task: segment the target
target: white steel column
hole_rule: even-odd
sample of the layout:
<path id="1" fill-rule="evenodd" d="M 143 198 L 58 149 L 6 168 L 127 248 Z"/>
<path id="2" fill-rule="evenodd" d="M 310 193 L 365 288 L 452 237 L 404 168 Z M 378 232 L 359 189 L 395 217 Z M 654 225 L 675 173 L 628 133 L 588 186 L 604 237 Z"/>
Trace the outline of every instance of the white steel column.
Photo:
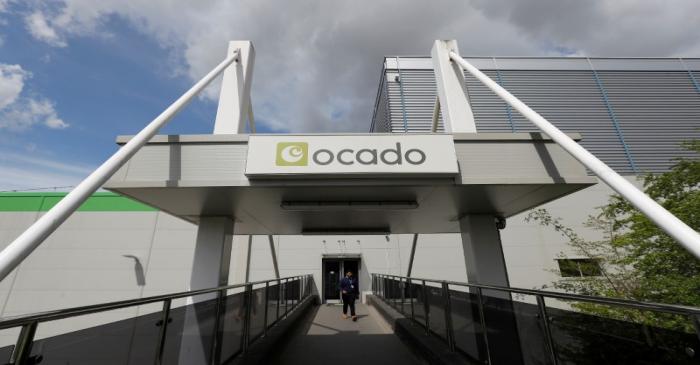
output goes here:
<path id="1" fill-rule="evenodd" d="M 447 133 L 477 133 L 473 115 L 471 110 L 468 96 L 465 91 L 465 84 L 463 70 L 457 65 L 451 62 L 450 57 L 450 52 L 458 52 L 457 43 L 453 40 L 436 40 L 433 46 L 431 53 L 435 74 L 439 103 L 439 110 L 436 105 L 435 111 L 441 110 L 444 124 L 444 131 Z"/>
<path id="2" fill-rule="evenodd" d="M 253 120 L 250 93 L 252 81 L 255 52 L 251 41 L 231 41 L 229 44 L 228 54 L 240 53 L 239 61 L 224 72 L 214 129 L 214 134 L 241 134 L 246 132 L 246 122 L 250 121 L 250 128 L 251 132 L 255 131 L 254 121 Z"/>
<path id="3" fill-rule="evenodd" d="M 201 217 L 198 228 L 192 271 L 190 282 L 190 290 L 194 290 L 210 288 L 227 285 L 228 281 L 231 256 L 234 222 L 232 218 L 228 217 Z M 214 297 L 214 294 L 207 296 L 200 296 L 195 302 Z"/>
<path id="4" fill-rule="evenodd" d="M 496 218 L 492 215 L 485 214 L 481 215 L 468 215 L 460 218 L 460 225 L 461 235 L 468 280 L 469 283 L 503 286 L 508 287 L 509 283 L 506 266 L 501 243 L 500 234 L 496 224 Z"/>
<path id="5" fill-rule="evenodd" d="M 227 285 L 228 281 L 233 236 L 234 220 L 229 217 L 201 217 L 198 228 L 189 290 L 204 289 Z M 217 293 L 212 293 L 188 298 L 184 321 L 184 325 L 181 342 L 179 364 L 197 364 L 206 363 L 211 354 L 210 345 L 201 338 L 211 338 L 212 332 L 212 313 L 209 308 L 197 308 L 194 304 L 216 299 Z M 220 323 L 222 329 L 225 323 Z"/>
<path id="6" fill-rule="evenodd" d="M 280 277 L 279 269 L 276 251 L 274 243 L 274 240 L 272 235 L 268 235 L 270 250 L 273 263 L 273 265 L 275 273 L 275 276 L 278 280 Z"/>

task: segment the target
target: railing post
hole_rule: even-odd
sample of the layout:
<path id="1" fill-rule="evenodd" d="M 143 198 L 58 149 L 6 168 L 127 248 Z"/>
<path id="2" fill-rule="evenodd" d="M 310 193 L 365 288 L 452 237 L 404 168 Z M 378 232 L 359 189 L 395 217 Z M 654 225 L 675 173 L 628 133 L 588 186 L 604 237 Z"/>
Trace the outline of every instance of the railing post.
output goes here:
<path id="1" fill-rule="evenodd" d="M 34 335 L 38 326 L 38 322 L 32 322 L 23 326 L 22 327 L 17 342 L 13 351 L 10 358 L 10 364 L 15 365 L 15 364 L 20 365 L 26 364 L 28 362 L 32 347 Z"/>
<path id="2" fill-rule="evenodd" d="M 689 315 L 691 316 L 691 320 L 695 329 L 698 340 L 700 340 L 700 315 L 694 314 L 696 315 Z"/>
<path id="3" fill-rule="evenodd" d="M 245 304 L 245 313 L 243 331 L 243 352 L 247 353 L 249 348 L 250 340 L 251 305 L 252 303 L 252 284 L 247 284 L 245 288 L 244 302 Z"/>
<path id="4" fill-rule="evenodd" d="M 158 348 L 156 354 L 155 365 L 159 365 L 163 363 L 163 353 L 166 337 L 167 331 L 167 327 L 169 320 L 169 314 L 171 306 L 171 299 L 167 299 L 163 301 L 163 308 L 161 312 L 161 320 L 156 324 L 160 324 L 160 327 L 158 343 Z"/>
<path id="5" fill-rule="evenodd" d="M 446 326 L 446 336 L 450 351 L 455 351 L 455 342 L 453 325 L 451 313 L 451 302 L 449 290 L 449 284 L 443 280 L 442 286 L 444 305 L 445 320 Z"/>
<path id="6" fill-rule="evenodd" d="M 405 315 L 404 305 L 405 301 L 405 287 L 406 287 L 403 280 L 401 279 L 400 278 L 399 284 L 399 288 L 401 292 L 400 298 L 401 300 L 401 313 Z"/>
<path id="7" fill-rule="evenodd" d="M 278 321 L 280 316 L 280 302 L 281 298 L 282 284 L 281 280 L 277 280 L 277 291 L 278 291 L 277 295 L 276 314 L 276 320 L 274 321 Z"/>
<path id="8" fill-rule="evenodd" d="M 424 308 L 425 316 L 425 322 L 426 332 L 429 336 L 430 332 L 430 307 L 428 301 L 428 294 L 425 280 L 422 280 L 422 292 Z"/>
<path id="9" fill-rule="evenodd" d="M 557 365 L 558 361 L 551 332 L 551 329 L 549 325 L 549 321 L 546 309 L 546 306 L 543 295 L 537 295 L 536 298 L 540 316 L 541 316 L 543 322 L 543 326 L 545 333 L 550 356 L 551 364 Z"/>
<path id="10" fill-rule="evenodd" d="M 268 306 L 269 308 L 268 301 L 269 281 L 265 283 L 265 289 L 264 302 L 265 306 L 264 319 L 263 336 L 267 336 L 268 322 Z"/>
<path id="11" fill-rule="evenodd" d="M 407 278 L 408 286 L 409 286 L 408 289 L 410 297 L 411 313 L 411 319 L 414 320 L 415 320 L 414 300 L 413 290 L 412 286 L 412 282 L 410 278 L 408 280 Z"/>
<path id="12" fill-rule="evenodd" d="M 480 287 L 476 287 L 477 297 L 477 303 L 479 314 L 482 330 L 485 346 L 487 359 L 487 363 L 491 365 L 491 360 L 488 336 L 483 305 L 483 298 L 482 291 Z"/>
<path id="13" fill-rule="evenodd" d="M 210 359 L 211 359 L 211 364 L 216 365 L 220 364 L 221 348 L 223 337 L 223 324 L 222 318 L 225 311 L 225 304 L 226 290 L 218 290 L 217 293 L 217 300 L 215 310 L 216 314 L 215 315 L 214 327 L 213 329 L 214 333 Z"/>

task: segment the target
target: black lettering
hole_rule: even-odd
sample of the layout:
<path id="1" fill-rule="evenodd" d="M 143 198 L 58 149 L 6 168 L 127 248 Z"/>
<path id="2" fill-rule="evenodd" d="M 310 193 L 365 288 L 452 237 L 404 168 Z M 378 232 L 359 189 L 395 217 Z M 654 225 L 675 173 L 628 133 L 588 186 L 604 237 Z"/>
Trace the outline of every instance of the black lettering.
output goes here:
<path id="1" fill-rule="evenodd" d="M 396 149 L 387 149 L 381 152 L 380 157 L 381 161 L 386 164 L 389 165 L 401 165 L 402 163 L 401 144 L 397 142 L 396 145 Z M 393 161 L 388 160 L 386 155 L 389 153 L 393 153 L 395 155 L 395 159 L 393 159 Z"/>
<path id="2" fill-rule="evenodd" d="M 319 165 L 327 165 L 333 162 L 334 158 L 334 156 L 332 152 L 326 149 L 320 149 L 314 153 L 312 157 L 314 162 Z M 324 152 L 327 156 L 327 160 L 323 162 L 319 159 L 319 155 Z"/>
<path id="3" fill-rule="evenodd" d="M 361 164 L 366 165 L 376 165 L 377 163 L 377 151 L 373 149 L 362 149 L 357 152 L 356 157 L 357 161 Z M 372 157 L 371 161 L 366 161 L 362 159 L 363 152 L 364 153 L 369 153 Z"/>
<path id="4" fill-rule="evenodd" d="M 347 161 L 343 160 L 343 155 L 347 153 L 353 154 L 353 150 L 351 149 L 344 149 L 340 151 L 339 151 L 337 155 L 337 161 L 344 165 L 350 165 L 354 164 L 354 161 L 350 160 L 351 161 Z"/>
<path id="5" fill-rule="evenodd" d="M 405 160 L 414 165 L 419 165 L 424 163 L 426 159 L 426 156 L 424 152 L 418 149 L 411 149 L 407 151 L 406 150 Z M 416 161 L 417 160 L 412 160 L 411 155 L 417 153 L 420 157 L 420 159 Z"/>

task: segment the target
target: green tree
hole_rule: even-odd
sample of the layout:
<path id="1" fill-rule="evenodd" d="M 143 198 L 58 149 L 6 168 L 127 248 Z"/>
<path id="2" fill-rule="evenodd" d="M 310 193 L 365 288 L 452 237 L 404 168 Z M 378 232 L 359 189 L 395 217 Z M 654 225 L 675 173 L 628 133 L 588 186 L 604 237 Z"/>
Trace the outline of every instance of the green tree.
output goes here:
<path id="1" fill-rule="evenodd" d="M 574 279 L 562 278 L 552 284 L 556 288 L 579 294 L 629 299 L 643 301 L 694 306 L 700 306 L 700 261 L 689 253 L 622 197 L 614 194 L 606 206 L 599 208 L 598 214 L 589 218 L 585 225 L 602 232 L 602 239 L 597 241 L 586 240 L 544 209 L 537 209 L 526 216 L 526 221 L 533 221 L 552 228 L 564 236 L 575 253 L 584 257 L 596 259 L 600 266 L 600 275 Z M 644 177 L 644 189 L 646 193 L 695 230 L 700 230 L 700 159 L 679 159 L 669 172 L 657 175 L 649 174 Z M 689 330 L 687 319 L 674 316 L 627 310 L 619 308 L 574 302 L 573 307 L 588 313 L 641 322 L 651 325 Z M 700 141 L 696 140 L 683 144 L 687 149 L 700 153 Z"/>

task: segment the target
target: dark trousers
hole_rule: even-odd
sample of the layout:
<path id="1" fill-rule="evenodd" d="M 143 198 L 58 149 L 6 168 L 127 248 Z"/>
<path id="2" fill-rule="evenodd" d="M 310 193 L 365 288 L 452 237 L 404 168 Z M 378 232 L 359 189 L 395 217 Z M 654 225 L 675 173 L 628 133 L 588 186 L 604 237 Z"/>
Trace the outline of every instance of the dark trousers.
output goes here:
<path id="1" fill-rule="evenodd" d="M 354 316 L 356 315 L 355 308 L 355 295 L 353 294 L 342 294 L 343 306 L 343 314 L 347 314 L 348 306 L 350 307 L 351 315 Z"/>

